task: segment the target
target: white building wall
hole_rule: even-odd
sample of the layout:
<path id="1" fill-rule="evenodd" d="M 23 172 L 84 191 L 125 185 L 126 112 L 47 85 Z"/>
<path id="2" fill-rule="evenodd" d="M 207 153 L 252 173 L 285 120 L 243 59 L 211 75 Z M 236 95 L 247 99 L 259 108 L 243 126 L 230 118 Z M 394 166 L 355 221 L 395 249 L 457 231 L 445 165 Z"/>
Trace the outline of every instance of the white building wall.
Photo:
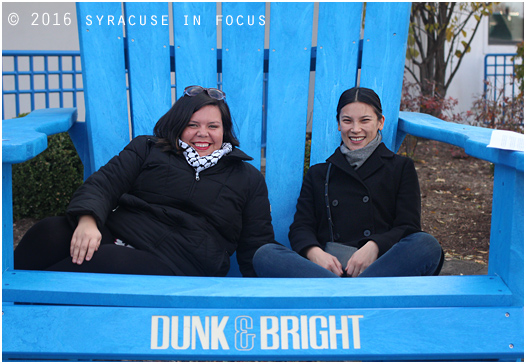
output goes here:
<path id="1" fill-rule="evenodd" d="M 456 112 L 463 112 L 468 111 L 471 107 L 475 97 L 480 97 L 484 90 L 484 59 L 487 54 L 502 54 L 506 53 L 515 54 L 518 48 L 514 45 L 488 45 L 488 35 L 489 29 L 488 24 L 489 18 L 484 17 L 472 43 L 472 50 L 463 59 L 459 69 L 448 90 L 448 96 L 459 100 Z M 467 29 L 471 28 L 468 25 Z"/>
<path id="2" fill-rule="evenodd" d="M 75 5 L 75 2 L 45 3 L 2 2 L 2 50 L 79 50 L 78 35 Z M 17 25 L 12 25 L 17 17 L 18 19 Z"/>

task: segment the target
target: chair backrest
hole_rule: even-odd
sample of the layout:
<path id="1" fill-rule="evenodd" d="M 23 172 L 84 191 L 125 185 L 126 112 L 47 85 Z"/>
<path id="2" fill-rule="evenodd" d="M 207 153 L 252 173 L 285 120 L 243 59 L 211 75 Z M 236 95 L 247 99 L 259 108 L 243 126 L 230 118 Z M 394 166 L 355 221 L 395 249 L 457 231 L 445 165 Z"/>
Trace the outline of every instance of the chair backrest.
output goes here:
<path id="1" fill-rule="evenodd" d="M 277 240 L 285 244 L 302 181 L 308 116 L 309 91 L 314 83 L 313 97 L 311 164 L 322 162 L 339 146 L 339 135 L 335 118 L 337 101 L 343 91 L 358 84 L 375 90 L 381 96 L 386 123 L 382 136 L 387 146 L 394 149 L 401 92 L 410 7 L 409 3 L 320 3 L 318 10 L 313 3 L 271 3 L 269 10 L 264 3 L 222 3 L 220 15 L 216 3 L 173 2 L 172 8 L 173 28 L 168 25 L 170 6 L 164 3 L 102 3 L 80 2 L 77 6 L 86 106 L 86 119 L 90 171 L 95 171 L 123 148 L 134 135 L 151 134 L 156 122 L 170 107 L 175 95 L 180 96 L 185 86 L 195 84 L 207 87 L 220 87 L 224 90 L 236 124 L 242 150 L 254 158 L 253 164 L 260 169 L 262 150 L 265 146 L 265 172 Z M 221 49 L 217 50 L 218 28 L 221 24 Z M 268 61 L 266 55 L 266 31 L 268 31 Z M 317 43 L 313 48 L 313 32 L 317 32 Z M 173 46 L 170 45 L 170 31 L 173 35 Z M 315 78 L 311 77 L 313 67 Z"/>

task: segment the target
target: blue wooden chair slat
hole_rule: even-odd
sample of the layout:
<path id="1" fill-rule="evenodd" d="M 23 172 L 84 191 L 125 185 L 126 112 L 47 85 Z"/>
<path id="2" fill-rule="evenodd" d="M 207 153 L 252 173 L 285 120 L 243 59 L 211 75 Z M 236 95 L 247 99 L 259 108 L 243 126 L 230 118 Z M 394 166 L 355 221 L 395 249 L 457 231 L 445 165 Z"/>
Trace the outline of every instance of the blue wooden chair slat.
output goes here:
<path id="1" fill-rule="evenodd" d="M 266 179 L 268 186 L 276 239 L 284 244 L 288 244 L 288 227 L 292 221 L 295 208 L 295 204 L 301 185 L 303 170 L 307 114 L 311 48 L 312 36 L 313 3 L 272 3 L 270 12 L 272 25 L 269 37 L 268 113 L 267 118 Z M 295 21 L 290 21 L 290 14 L 294 14 Z"/>
<path id="2" fill-rule="evenodd" d="M 524 305 L 524 276 L 516 272 L 524 272 L 524 173 L 519 173 L 516 169 L 501 165 L 496 165 L 494 175 L 493 205 L 492 209 L 499 213 L 492 213 L 490 242 L 495 246 L 491 246 L 489 258 L 488 274 L 497 274 L 503 278 L 514 293 L 514 305 Z"/>
<path id="3" fill-rule="evenodd" d="M 126 28 L 126 36 L 128 60 L 128 74 L 130 93 L 130 101 L 133 106 L 131 111 L 132 129 L 132 136 L 145 135 L 150 135 L 156 122 L 171 106 L 170 50 L 169 32 L 158 32 L 156 27 L 169 27 L 167 14 L 168 5 L 164 3 L 144 3 L 131 2 L 123 4 L 127 19 L 131 19 Z"/>
<path id="4" fill-rule="evenodd" d="M 13 209 L 12 186 L 12 165 L 7 163 L 3 163 L 2 168 L 2 242 L 11 242 L 14 240 L 13 225 Z M 10 244 L 2 243 L 2 272 L 14 269 L 13 256 L 13 249 Z"/>
<path id="5" fill-rule="evenodd" d="M 200 85 L 204 87 L 217 87 L 218 82 L 217 77 L 217 42 L 216 19 L 216 4 L 212 2 L 204 2 L 200 3 L 188 2 L 173 2 L 174 36 L 175 59 L 176 75 L 176 95 L 178 99 L 182 94 L 184 87 L 191 85 Z"/>
<path id="6" fill-rule="evenodd" d="M 381 98 L 384 115 L 386 119 L 382 133 L 383 141 L 389 149 L 396 151 L 395 144 L 397 129 L 398 112 L 400 103 L 403 78 L 403 69 L 405 61 L 406 47 L 408 32 L 408 22 L 412 3 L 401 3 L 367 2 L 366 9 L 363 45 L 363 52 L 361 64 L 360 86 L 373 88 Z"/>
<path id="7" fill-rule="evenodd" d="M 76 122 L 76 109 L 38 110 L 23 120 L 3 122 L 3 236 L 3 359 L 53 359 L 254 360 L 378 360 L 520 359 L 523 355 L 524 255 L 524 153 L 487 148 L 492 130 L 445 122 L 425 114 L 398 112 L 410 3 L 366 3 L 364 39 L 360 40 L 363 3 L 319 3 L 317 47 L 311 48 L 314 11 L 313 3 L 271 3 L 269 15 L 263 3 L 221 3 L 222 18 L 216 18 L 216 3 L 173 3 L 173 29 L 161 23 L 171 7 L 161 3 L 77 3 L 86 106 L 86 122 Z M 287 231 L 292 220 L 302 180 L 312 55 L 316 56 L 313 111 L 311 164 L 324 161 L 339 144 L 334 108 L 342 91 L 357 84 L 375 89 L 382 99 L 386 121 L 383 141 L 395 151 L 407 133 L 463 147 L 468 154 L 495 163 L 494 195 L 488 275 L 480 276 L 377 278 L 365 280 L 254 279 L 238 278 L 168 277 L 13 271 L 11 165 L 32 158 L 46 148 L 46 135 L 69 130 L 88 176 L 128 144 L 129 137 L 150 132 L 156 121 L 171 105 L 170 83 L 176 82 L 176 96 L 181 97 L 184 86 L 198 84 L 207 87 L 223 87 L 232 111 L 242 149 L 256 159 L 251 163 L 260 169 L 262 146 L 266 148 L 265 169 L 277 241 L 288 245 Z M 184 332 L 182 320 L 187 315 L 189 335 L 173 339 L 173 317 L 179 317 L 179 332 Z M 270 28 L 268 63 L 265 59 L 265 27 L 258 25 L 262 14 Z M 218 39 L 216 21 L 222 22 L 222 51 L 216 50 Z M 127 21 L 125 38 L 119 20 L 123 9 Z M 268 98 L 264 90 L 264 69 L 268 65 Z M 170 31 L 173 35 L 173 64 L 170 58 Z M 132 26 L 128 20 L 139 24 L 146 14 L 147 25 Z M 236 21 L 239 14 L 245 26 L 226 22 Z M 218 82 L 218 56 L 223 77 Z M 262 132 L 266 104 L 266 136 Z M 230 275 L 239 275 L 235 261 Z M 158 25 L 151 24 L 152 15 L 157 15 Z M 342 347 L 345 337 L 350 348 Z M 100 22 L 95 16 L 105 14 Z"/>
<path id="8" fill-rule="evenodd" d="M 261 24 L 260 15 L 265 15 L 265 3 L 222 3 L 222 11 L 225 17 L 218 18 L 217 22 L 222 24 L 222 89 L 226 94 L 234 125 L 234 129 L 239 140 L 243 151 L 255 160 L 249 162 L 257 168 L 261 169 L 262 142 L 263 104 L 263 95 L 264 73 L 263 75 L 265 28 Z M 241 276 L 235 254 L 231 258 L 231 268 L 228 276 Z M 237 14 L 242 14 L 243 18 L 237 19 Z M 238 26 L 238 22 L 244 24 Z"/>
<path id="9" fill-rule="evenodd" d="M 233 3 L 223 3 L 222 7 L 224 15 L 235 14 L 243 14 L 243 18 L 238 21 L 244 25 L 237 25 L 238 20 L 231 15 L 232 19 L 224 17 L 221 19 L 222 29 L 222 87 L 227 96 L 227 100 L 237 129 L 236 131 L 242 150 L 254 159 L 250 163 L 260 170 L 261 166 L 261 147 L 263 112 L 263 89 L 264 77 L 263 73 L 265 30 L 264 26 L 260 25 L 260 15 L 265 15 L 265 3 Z"/>
<path id="10" fill-rule="evenodd" d="M 327 110 L 327 105 L 337 105 L 341 93 L 356 83 L 359 55 L 362 11 L 363 4 L 350 2 L 332 3 L 321 2 L 319 6 L 317 43 L 316 66 L 316 75 L 313 113 L 310 165 L 323 162 L 332 154 L 341 141 L 340 134 L 336 128 L 335 107 L 331 110 Z"/>
<path id="11" fill-rule="evenodd" d="M 97 12 L 92 12 L 90 6 L 85 3 L 77 3 L 77 17 L 83 20 L 79 22 L 79 33 L 82 69 L 84 74 L 91 75 L 83 79 L 86 112 L 87 142 L 89 146 L 97 144 L 97 148 L 90 148 L 90 164 L 87 168 L 91 174 L 103 165 L 113 156 L 119 153 L 130 140 L 130 134 L 128 124 L 128 104 L 126 91 L 126 82 L 124 50 L 124 39 L 122 27 L 115 25 L 122 13 L 120 3 L 111 3 L 101 4 Z M 103 14 L 104 18 L 99 22 L 95 14 Z M 113 21 L 110 20 L 109 16 L 113 16 Z M 91 23 L 85 19 L 91 19 Z"/>
<path id="12" fill-rule="evenodd" d="M 319 316 L 317 309 L 279 310 L 232 309 L 223 311 L 169 308 L 164 309 L 140 307 L 115 309 L 102 307 L 76 306 L 4 306 L 3 324 L 12 328 L 12 335 L 3 335 L 3 352 L 6 356 L 18 352 L 27 352 L 26 359 L 59 359 L 70 356 L 82 359 L 118 359 L 124 357 L 129 359 L 178 360 L 228 360 L 235 354 L 239 360 L 264 360 L 295 361 L 301 358 L 299 351 L 308 351 L 310 360 L 335 361 L 384 360 L 384 352 L 390 352 L 398 360 L 422 360 L 440 358 L 481 359 L 490 354 L 511 360 L 524 349 L 520 332 L 522 328 L 521 310 L 517 308 L 506 310 L 493 307 L 474 308 L 394 309 L 390 310 L 353 308 L 328 310 L 330 317 Z M 266 332 L 262 339 L 239 339 L 236 343 L 228 342 L 226 338 L 240 335 L 239 326 L 247 317 L 251 318 L 249 329 Z M 289 325 L 288 334 L 279 338 L 277 334 L 280 326 Z M 40 341 L 24 340 L 27 336 L 34 337 L 32 330 L 38 330 Z M 418 326 L 419 339 L 405 334 Z M 49 331 L 49 321 L 63 329 Z M 489 337 L 485 334 L 489 325 L 496 336 Z M 281 322 L 277 319 L 281 313 L 287 315 Z M 453 330 L 457 335 L 445 335 Z M 118 346 L 107 344 L 118 341 Z"/>

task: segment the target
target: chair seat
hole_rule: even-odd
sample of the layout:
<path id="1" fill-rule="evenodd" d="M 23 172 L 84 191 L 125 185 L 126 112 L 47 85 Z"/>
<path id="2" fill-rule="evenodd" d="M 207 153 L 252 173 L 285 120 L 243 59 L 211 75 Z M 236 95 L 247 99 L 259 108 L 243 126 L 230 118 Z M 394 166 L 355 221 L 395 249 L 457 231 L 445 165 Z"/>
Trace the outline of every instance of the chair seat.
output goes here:
<path id="1" fill-rule="evenodd" d="M 511 305 L 512 293 L 498 276 L 456 276 L 349 279 L 301 279 L 178 277 L 97 274 L 31 271 L 17 271 L 3 273 L 3 300 L 25 303 L 133 307 L 150 307 L 212 309 L 254 308 L 292 309 L 311 308 L 338 309 L 352 307 L 398 308 L 425 307 L 474 307 Z"/>

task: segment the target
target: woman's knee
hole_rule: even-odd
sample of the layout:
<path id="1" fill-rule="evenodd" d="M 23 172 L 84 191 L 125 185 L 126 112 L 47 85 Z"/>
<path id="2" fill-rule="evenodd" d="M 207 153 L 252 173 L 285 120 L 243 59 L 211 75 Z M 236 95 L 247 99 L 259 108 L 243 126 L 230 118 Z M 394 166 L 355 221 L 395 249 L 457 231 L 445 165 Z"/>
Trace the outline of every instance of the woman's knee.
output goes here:
<path id="1" fill-rule="evenodd" d="M 69 244 L 73 231 L 65 217 L 59 216 L 57 217 L 48 217 L 41 220 L 31 227 L 22 238 L 20 244 L 21 246 L 28 245 L 34 245 L 41 246 L 45 242 L 48 246 L 49 249 L 59 249 L 65 245 L 69 248 Z"/>
<path id="2" fill-rule="evenodd" d="M 14 253 L 15 269 L 41 270 L 46 268 L 69 256 L 69 250 L 72 233 L 73 231 L 64 217 L 49 217 L 38 222 L 28 230 L 19 243 Z"/>
<path id="3" fill-rule="evenodd" d="M 253 257 L 253 265 L 256 270 L 260 267 L 267 264 L 270 261 L 272 261 L 274 256 L 281 250 L 282 246 L 277 244 L 265 244 L 258 249 L 255 253 Z"/>
<path id="4" fill-rule="evenodd" d="M 66 232 L 73 232 L 67 220 L 64 216 L 54 216 L 52 217 L 47 217 L 39 221 L 34 225 L 31 228 L 28 232 L 33 231 L 31 232 L 36 232 L 41 235 L 50 236 L 57 234 L 63 234 Z"/>
<path id="5" fill-rule="evenodd" d="M 436 238 L 429 234 L 424 232 L 419 232 L 410 235 L 403 239 L 405 241 L 412 245 L 414 249 L 418 249 L 431 252 L 437 253 L 437 254 L 441 252 L 441 248 L 440 244 Z"/>
<path id="6" fill-rule="evenodd" d="M 414 242 L 413 250 L 415 248 L 415 253 L 419 252 L 421 259 L 429 265 L 430 271 L 427 273 L 430 275 L 438 275 L 442 267 L 443 261 L 443 251 L 441 246 L 437 239 L 431 235 L 427 233 L 423 232 L 419 232 L 409 236 Z"/>
<path id="7" fill-rule="evenodd" d="M 438 262 L 441 258 L 442 254 L 442 249 L 439 242 L 430 234 L 423 232 L 418 232 L 405 237 L 394 246 L 398 249 L 403 249 L 408 255 L 418 259 L 418 260 L 422 260 L 434 262 L 434 261 Z"/>
<path id="8" fill-rule="evenodd" d="M 442 248 L 440 244 L 436 238 L 431 235 L 427 233 L 420 233 L 422 237 L 422 243 L 426 248 L 429 252 L 439 259 L 441 259 L 440 258 L 442 254 Z"/>

